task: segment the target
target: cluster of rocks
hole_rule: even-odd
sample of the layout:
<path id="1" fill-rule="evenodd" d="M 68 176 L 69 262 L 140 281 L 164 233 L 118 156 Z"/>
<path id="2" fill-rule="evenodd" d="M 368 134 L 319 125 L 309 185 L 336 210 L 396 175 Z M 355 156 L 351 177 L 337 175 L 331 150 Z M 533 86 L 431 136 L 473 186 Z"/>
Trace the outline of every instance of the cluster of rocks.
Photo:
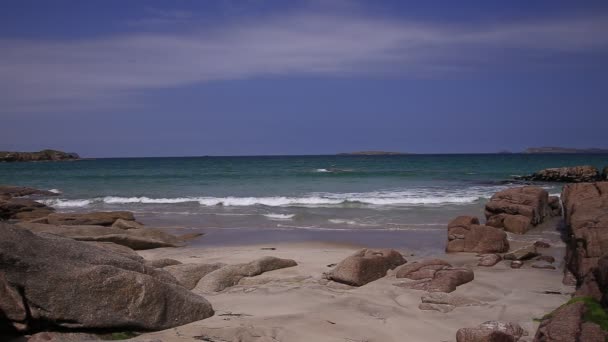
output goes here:
<path id="1" fill-rule="evenodd" d="M 62 151 L 47 149 L 37 152 L 16 152 L 0 151 L 0 162 L 19 162 L 42 161 L 53 161 L 72 160 L 76 160 L 81 158 L 75 153 L 67 153 Z"/>
<path id="2" fill-rule="evenodd" d="M 567 270 L 564 277 L 564 282 L 571 282 L 578 286 L 573 299 L 545 317 L 536 334 L 534 341 L 538 342 L 561 341 L 605 341 L 608 337 L 608 332 L 602 329 L 599 319 L 606 315 L 605 311 L 608 306 L 608 182 L 569 184 L 563 187 L 562 196 L 565 222 L 569 233 L 566 255 Z"/>
<path id="3" fill-rule="evenodd" d="M 11 333 L 42 330 L 69 329 L 160 330 L 207 318 L 213 315 L 213 308 L 204 298 L 193 293 L 183 286 L 168 272 L 147 265 L 137 254 L 123 250 L 119 252 L 102 244 L 85 243 L 54 235 L 42 233 L 37 234 L 10 224 L 0 223 L 0 288 L 3 299 L 0 303 L 0 331 Z"/>
<path id="4" fill-rule="evenodd" d="M 501 229 L 485 225 L 480 225 L 478 218 L 469 216 L 460 216 L 452 220 L 448 225 L 448 242 L 446 248 L 446 252 L 462 252 L 485 253 L 501 253 L 509 250 L 509 244 L 506 233 Z"/>
<path id="5" fill-rule="evenodd" d="M 21 220 L 29 220 L 44 217 L 54 212 L 54 209 L 47 206 L 42 203 L 36 201 L 31 198 L 41 197 L 56 196 L 57 194 L 49 191 L 34 189 L 35 188 L 12 186 L 4 186 L 0 185 L 0 220 L 8 220 L 12 219 Z M 27 196 L 29 198 L 22 198 Z"/>
<path id="6" fill-rule="evenodd" d="M 585 165 L 583 166 L 552 168 L 544 169 L 532 174 L 533 175 L 517 177 L 516 179 L 521 180 L 555 182 L 577 183 L 586 182 L 593 182 L 597 181 L 608 180 L 608 166 L 603 169 L 602 173 L 594 166 Z"/>
<path id="7" fill-rule="evenodd" d="M 454 267 L 446 261 L 439 259 L 430 259 L 401 266 L 396 269 L 396 279 L 405 278 L 413 281 L 397 283 L 395 285 L 401 287 L 427 291 L 428 292 L 440 292 L 449 293 L 455 291 L 458 286 L 469 282 L 474 279 L 474 274 L 472 270 L 465 268 Z"/>
<path id="8" fill-rule="evenodd" d="M 547 191 L 541 188 L 533 186 L 525 186 L 523 187 L 511 188 L 499 192 L 493 195 L 485 207 L 485 214 L 488 226 L 504 229 L 506 231 L 518 234 L 524 234 L 531 228 L 544 222 L 547 217 L 556 216 L 561 216 L 561 206 L 558 196 L 549 197 Z"/>

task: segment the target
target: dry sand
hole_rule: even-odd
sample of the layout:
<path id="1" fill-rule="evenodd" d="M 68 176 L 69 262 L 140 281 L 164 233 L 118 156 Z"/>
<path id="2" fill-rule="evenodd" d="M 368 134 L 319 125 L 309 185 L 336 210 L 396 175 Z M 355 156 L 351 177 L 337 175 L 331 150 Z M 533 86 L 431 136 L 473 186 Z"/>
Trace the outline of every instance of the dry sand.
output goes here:
<path id="1" fill-rule="evenodd" d="M 140 252 L 146 259 L 173 258 L 185 263 L 205 263 L 222 262 L 230 264 L 248 262 L 263 256 L 273 256 L 297 260 L 298 266 L 265 273 L 259 276 L 243 279 L 240 284 L 217 294 L 204 294 L 216 311 L 215 317 L 164 331 L 142 334 L 133 341 L 208 341 L 212 342 L 243 341 L 269 342 L 274 341 L 291 342 L 334 341 L 338 342 L 445 341 L 455 341 L 456 330 L 463 327 L 472 327 L 488 320 L 500 320 L 517 322 L 530 334 L 521 341 L 531 341 L 538 324 L 532 319 L 542 317 L 569 299 L 567 294 L 545 294 L 544 290 L 571 293 L 575 289 L 561 284 L 563 246 L 558 246 L 541 252 L 556 256 L 558 270 L 533 269 L 527 265 L 520 269 L 511 269 L 505 260 L 490 268 L 476 266 L 478 258 L 473 254 L 438 255 L 454 265 L 470 267 L 475 271 L 475 280 L 457 288 L 454 293 L 483 302 L 481 306 L 459 307 L 448 313 L 420 310 L 418 306 L 425 292 L 393 286 L 400 281 L 390 272 L 386 277 L 358 288 L 326 281 L 322 274 L 332 269 L 326 265 L 337 263 L 357 250 L 356 246 L 318 243 L 282 243 L 263 246 L 164 248 Z M 418 259 L 405 251 L 401 251 L 409 262 Z M 263 250 L 272 246 L 277 250 Z"/>

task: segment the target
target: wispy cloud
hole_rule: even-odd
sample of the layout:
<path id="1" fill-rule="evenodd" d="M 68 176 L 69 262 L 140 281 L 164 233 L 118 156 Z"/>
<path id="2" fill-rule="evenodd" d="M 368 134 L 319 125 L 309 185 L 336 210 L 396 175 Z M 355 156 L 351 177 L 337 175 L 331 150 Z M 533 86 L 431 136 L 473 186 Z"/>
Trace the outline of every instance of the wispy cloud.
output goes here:
<path id="1" fill-rule="evenodd" d="M 361 15 L 332 15 L 313 13 L 293 13 L 287 16 L 244 20 L 211 27 L 190 26 L 179 33 L 131 33 L 87 40 L 43 41 L 27 40 L 0 40 L 0 101 L 4 112 L 41 112 L 62 109 L 80 109 L 101 104 L 119 103 L 125 106 L 129 98 L 149 89 L 185 86 L 209 81 L 243 79 L 261 76 L 321 75 L 325 76 L 372 75 L 389 75 L 401 77 L 441 77 L 447 73 L 470 72 L 516 58 L 521 63 L 534 63 L 525 57 L 530 53 L 552 56 L 593 51 L 608 48 L 608 16 L 550 19 L 533 22 L 514 22 L 491 25 L 447 26 L 441 24 L 368 17 Z M 176 21 L 192 20 L 191 12 L 174 12 L 155 16 L 157 20 Z"/>

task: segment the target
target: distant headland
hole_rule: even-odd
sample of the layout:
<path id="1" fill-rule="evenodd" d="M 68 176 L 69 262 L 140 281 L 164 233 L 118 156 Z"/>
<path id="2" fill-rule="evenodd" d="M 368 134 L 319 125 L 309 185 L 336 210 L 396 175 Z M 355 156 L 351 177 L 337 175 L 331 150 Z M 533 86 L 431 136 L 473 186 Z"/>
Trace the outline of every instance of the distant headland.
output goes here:
<path id="1" fill-rule="evenodd" d="M 523 153 L 532 154 L 560 153 L 579 154 L 608 154 L 608 149 L 594 148 L 578 149 L 574 148 L 554 147 L 530 147 L 523 151 Z"/>
<path id="2" fill-rule="evenodd" d="M 396 152 L 382 151 L 357 151 L 353 152 L 343 153 L 338 153 L 338 155 L 362 155 L 366 156 L 377 155 L 402 155 L 411 154 L 409 153 Z"/>
<path id="3" fill-rule="evenodd" d="M 80 159 L 79 155 L 75 153 L 69 153 L 56 150 L 47 149 L 37 152 L 20 152 L 0 151 L 0 162 L 21 162 L 44 161 L 53 161 L 72 160 L 76 160 Z"/>

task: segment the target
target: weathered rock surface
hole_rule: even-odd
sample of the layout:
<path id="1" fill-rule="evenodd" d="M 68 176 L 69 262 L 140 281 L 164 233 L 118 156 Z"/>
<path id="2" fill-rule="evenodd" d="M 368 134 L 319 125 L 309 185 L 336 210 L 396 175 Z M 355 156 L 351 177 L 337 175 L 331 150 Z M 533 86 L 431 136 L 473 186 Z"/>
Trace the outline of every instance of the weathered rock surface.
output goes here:
<path id="1" fill-rule="evenodd" d="M 79 159 L 78 154 L 74 153 L 68 153 L 56 150 L 47 149 L 37 152 L 16 152 L 0 151 L 0 162 L 15 162 L 38 161 L 53 161 L 70 160 L 74 160 Z"/>
<path id="2" fill-rule="evenodd" d="M 50 196 L 57 196 L 58 194 L 50 191 L 37 189 L 29 187 L 14 186 L 4 185 L 0 185 L 0 195 L 1 195 L 13 198 L 15 197 L 36 196 L 41 196 L 45 197 Z"/>
<path id="3" fill-rule="evenodd" d="M 250 277 L 262 274 L 262 273 L 283 268 L 297 266 L 296 261 L 289 259 L 282 259 L 274 257 L 264 257 L 249 263 L 225 266 L 210 273 L 201 278 L 193 290 L 198 293 L 207 293 L 218 292 L 235 285 L 244 277 Z"/>
<path id="4" fill-rule="evenodd" d="M 502 260 L 502 257 L 498 254 L 487 254 L 482 256 L 478 262 L 478 266 L 481 266 L 490 267 L 495 265 Z"/>
<path id="5" fill-rule="evenodd" d="M 57 225 L 88 225 L 107 226 L 111 226 L 119 219 L 126 221 L 134 221 L 135 219 L 132 212 L 124 211 L 114 211 L 112 212 L 103 212 L 81 213 L 55 213 L 48 216 L 47 219 L 48 224 Z"/>
<path id="6" fill-rule="evenodd" d="M 516 323 L 496 321 L 487 321 L 475 328 L 463 328 L 458 330 L 456 337 L 457 342 L 516 342 L 523 336 L 524 330 Z"/>
<path id="7" fill-rule="evenodd" d="M 112 225 L 113 228 L 118 228 L 127 230 L 128 229 L 140 229 L 144 228 L 144 225 L 136 221 L 129 221 L 122 219 L 118 218 Z"/>
<path id="8" fill-rule="evenodd" d="M 404 265 L 396 270 L 396 278 L 403 278 L 410 279 L 415 281 L 394 284 L 397 286 L 432 292 L 444 292 L 448 293 L 454 291 L 456 287 L 471 281 L 474 279 L 474 272 L 465 268 L 455 268 L 445 261 L 438 259 L 432 259 Z"/>
<path id="9" fill-rule="evenodd" d="M 483 225 L 479 225 L 479 221 L 476 217 L 466 216 L 460 216 L 452 220 L 448 225 L 448 243 L 446 247 L 446 252 L 464 252 L 487 253 L 501 253 L 509 250 L 509 245 L 506 233 L 501 229 Z"/>
<path id="10" fill-rule="evenodd" d="M 67 237 L 81 241 L 110 242 L 137 250 L 165 247 L 177 247 L 182 241 L 180 238 L 164 232 L 165 231 L 150 228 L 142 229 L 134 229 L 126 230 L 118 228 L 90 225 L 59 225 L 45 224 L 26 222 L 20 222 L 15 225 L 37 233 L 48 233 Z"/>
<path id="11" fill-rule="evenodd" d="M 363 249 L 341 261 L 328 275 L 328 279 L 338 282 L 354 286 L 361 286 L 385 276 L 388 270 L 393 269 L 407 262 L 400 253 L 391 249 L 373 250 L 367 249 Z"/>
<path id="12" fill-rule="evenodd" d="M 498 228 L 502 228 L 510 233 L 523 234 L 533 227 L 543 222 L 546 216 L 553 212 L 549 207 L 549 200 L 547 191 L 541 188 L 532 186 L 523 186 L 525 187 L 512 188 L 501 191 L 493 195 L 485 208 L 485 214 L 487 221 L 487 225 Z"/>
<path id="13" fill-rule="evenodd" d="M 562 215 L 561 201 L 559 196 L 549 196 L 548 205 L 550 209 L 551 210 L 550 215 L 551 216 L 557 217 Z"/>
<path id="14" fill-rule="evenodd" d="M 153 330 L 165 329 L 204 319 L 213 315 L 212 307 L 204 298 L 192 293 L 182 286 L 168 273 L 148 266 L 141 262 L 93 245 L 65 238 L 47 234 L 38 235 L 16 226 L 0 223 L 0 269 L 6 277 L 6 283 L 13 292 L 21 294 L 27 314 L 24 326 L 31 330 L 60 328 L 67 329 Z M 19 313 L 19 308 L 11 305 L 15 322 L 21 325 L 23 315 Z"/>
<path id="15" fill-rule="evenodd" d="M 538 329 L 534 339 L 535 342 L 580 341 L 579 337 L 582 329 L 583 320 L 583 316 L 586 309 L 584 303 L 580 302 L 559 307 L 555 312 L 553 312 L 550 319 L 545 319 L 541 324 Z"/>
<path id="16" fill-rule="evenodd" d="M 88 333 L 83 333 L 49 332 L 41 332 L 31 335 L 27 340 L 27 342 L 81 342 L 98 341 L 102 341 L 103 339 L 96 335 Z"/>
<path id="17" fill-rule="evenodd" d="M 452 267 L 448 262 L 440 259 L 429 259 L 406 264 L 398 268 L 395 273 L 397 278 L 405 278 L 415 280 L 425 279 L 434 277 L 436 271 Z"/>
<path id="18" fill-rule="evenodd" d="M 0 220 L 19 219 L 26 219 L 43 217 L 53 212 L 53 209 L 39 202 L 25 198 L 9 198 L 4 200 L 0 199 Z"/>
<path id="19" fill-rule="evenodd" d="M 226 266 L 226 264 L 220 263 L 214 263 L 212 264 L 182 264 L 174 265 L 163 267 L 163 269 L 170 273 L 181 284 L 185 287 L 190 290 L 194 288 L 202 277 L 216 270 Z"/>
<path id="20" fill-rule="evenodd" d="M 557 268 L 550 263 L 545 261 L 536 261 L 538 262 L 534 262 L 531 266 L 532 268 L 543 269 L 549 269 L 553 270 Z"/>
<path id="21" fill-rule="evenodd" d="M 458 307 L 473 306 L 478 306 L 482 304 L 481 302 L 468 298 L 463 296 L 440 292 L 434 292 L 424 295 L 421 299 L 422 303 L 418 306 L 420 310 L 433 310 L 445 313 L 449 312 L 453 310 Z"/>
<path id="22" fill-rule="evenodd" d="M 580 279 L 584 278 L 587 274 L 597 269 L 597 264 L 600 257 L 608 252 L 608 182 L 598 182 L 596 183 L 582 183 L 565 185 L 562 192 L 562 197 L 565 221 L 571 236 L 566 257 L 568 268 Z"/>
<path id="23" fill-rule="evenodd" d="M 537 241 L 534 243 L 534 247 L 539 248 L 549 248 L 552 246 L 548 243 L 543 241 Z"/>
<path id="24" fill-rule="evenodd" d="M 565 167 L 557 168 L 550 168 L 539 171 L 529 176 L 522 177 L 522 179 L 535 181 L 576 183 L 585 182 L 592 182 L 601 180 L 601 176 L 597 168 L 593 166 L 586 165 L 584 166 Z"/>
<path id="25" fill-rule="evenodd" d="M 524 264 L 524 262 L 519 260 L 515 260 L 511 262 L 510 267 L 514 269 L 518 269 L 522 267 Z"/>
<path id="26" fill-rule="evenodd" d="M 161 259 L 145 260 L 146 265 L 157 268 L 162 268 L 168 266 L 183 264 L 179 261 L 174 259 L 167 258 L 163 258 Z"/>
<path id="27" fill-rule="evenodd" d="M 601 179 L 603 181 L 608 181 L 608 166 L 607 166 L 605 167 L 604 167 L 602 172 Z"/>
<path id="28" fill-rule="evenodd" d="M 533 245 L 529 245 L 508 253 L 504 255 L 504 259 L 507 260 L 527 260 L 535 257 L 539 255 L 535 246 Z"/>

